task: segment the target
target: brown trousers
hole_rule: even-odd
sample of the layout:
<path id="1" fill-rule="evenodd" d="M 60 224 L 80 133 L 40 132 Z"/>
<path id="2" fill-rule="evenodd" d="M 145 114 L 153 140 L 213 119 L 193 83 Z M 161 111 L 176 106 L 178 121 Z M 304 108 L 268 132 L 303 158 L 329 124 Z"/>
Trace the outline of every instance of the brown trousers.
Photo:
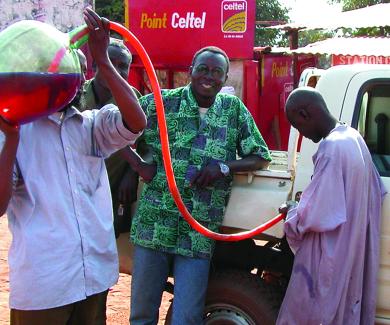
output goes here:
<path id="1" fill-rule="evenodd" d="M 108 290 L 104 292 L 90 296 L 83 300 L 67 305 L 49 309 L 39 310 L 21 310 L 11 309 L 10 314 L 10 325 L 88 325 L 105 324 L 106 322 L 105 308 L 106 308 L 105 304 Z M 97 320 L 99 314 L 102 319 Z M 103 307 L 105 312 L 100 311 Z"/>

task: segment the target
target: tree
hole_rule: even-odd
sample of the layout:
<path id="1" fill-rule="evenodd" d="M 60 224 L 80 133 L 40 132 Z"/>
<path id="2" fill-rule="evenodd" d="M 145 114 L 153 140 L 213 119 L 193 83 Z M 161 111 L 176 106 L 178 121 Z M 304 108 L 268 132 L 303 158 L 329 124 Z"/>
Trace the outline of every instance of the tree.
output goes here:
<path id="1" fill-rule="evenodd" d="M 372 37 L 377 36 L 390 36 L 390 27 L 371 27 L 373 28 L 343 29 L 343 33 L 347 36 L 368 36 Z M 329 3 L 342 3 L 342 11 L 348 11 L 366 7 L 382 3 L 390 3 L 390 0 L 328 0 Z"/>
<path id="2" fill-rule="evenodd" d="M 300 31 L 299 34 L 298 47 L 303 47 L 309 44 L 324 40 L 330 38 L 334 37 L 334 32 L 329 31 L 315 30 L 309 30 L 305 31 Z"/>
<path id="3" fill-rule="evenodd" d="M 287 38 L 282 32 L 278 30 L 266 29 L 264 27 L 269 25 L 270 21 L 286 22 L 289 20 L 288 13 L 288 9 L 282 6 L 278 0 L 256 0 L 256 17 L 255 46 L 287 46 L 288 42 Z"/>
<path id="4" fill-rule="evenodd" d="M 123 24 L 124 24 L 124 1 L 122 0 L 95 0 L 95 9 L 97 13 L 101 16 L 105 17 L 110 20 L 116 22 Z"/>
<path id="5" fill-rule="evenodd" d="M 376 4 L 385 3 L 389 3 L 390 1 L 390 0 L 328 0 L 329 3 L 342 3 L 343 7 L 342 8 L 343 11 L 355 10 L 356 9 L 362 8 L 367 6 L 371 6 Z"/>

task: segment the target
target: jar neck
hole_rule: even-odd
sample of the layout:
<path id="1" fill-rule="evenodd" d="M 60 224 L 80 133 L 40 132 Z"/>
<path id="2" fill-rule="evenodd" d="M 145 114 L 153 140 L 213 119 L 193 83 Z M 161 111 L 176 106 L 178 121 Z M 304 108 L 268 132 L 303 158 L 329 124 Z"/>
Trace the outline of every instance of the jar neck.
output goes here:
<path id="1" fill-rule="evenodd" d="M 85 23 L 82 25 L 72 30 L 68 33 L 69 37 L 70 43 L 69 47 L 72 49 L 77 49 L 84 45 L 88 40 L 89 35 L 88 33 L 88 29 Z"/>

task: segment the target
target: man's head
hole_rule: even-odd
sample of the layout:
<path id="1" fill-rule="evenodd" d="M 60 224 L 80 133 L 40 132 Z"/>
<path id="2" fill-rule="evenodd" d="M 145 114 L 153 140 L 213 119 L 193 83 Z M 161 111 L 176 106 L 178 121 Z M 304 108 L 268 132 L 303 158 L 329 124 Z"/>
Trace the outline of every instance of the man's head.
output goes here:
<path id="1" fill-rule="evenodd" d="M 132 63 L 132 56 L 130 52 L 126 46 L 125 46 L 121 40 L 113 38 L 110 38 L 110 43 L 107 50 L 109 58 L 111 62 L 119 74 L 127 81 L 128 77 L 131 61 Z M 102 86 L 107 88 L 106 83 L 104 79 L 100 74 L 98 69 L 96 69 L 95 81 L 96 81 Z"/>
<path id="2" fill-rule="evenodd" d="M 218 92 L 219 92 L 225 83 L 228 77 L 229 61 L 227 54 L 220 48 L 210 46 L 201 49 L 194 55 L 190 69 L 191 81 L 191 88 L 199 105 L 203 107 L 208 107 L 212 105 Z"/>
<path id="3" fill-rule="evenodd" d="M 335 127 L 336 120 L 330 113 L 322 96 L 318 91 L 310 87 L 302 87 L 294 90 L 289 96 L 285 106 L 287 118 L 293 127 L 294 127 L 304 136 L 316 143 L 328 135 L 330 131 Z"/>

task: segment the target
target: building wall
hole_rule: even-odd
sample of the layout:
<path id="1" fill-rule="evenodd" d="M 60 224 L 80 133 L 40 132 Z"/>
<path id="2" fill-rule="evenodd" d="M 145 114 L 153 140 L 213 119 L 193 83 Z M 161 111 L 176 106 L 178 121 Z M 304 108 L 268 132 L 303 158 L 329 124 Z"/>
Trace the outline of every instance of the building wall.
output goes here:
<path id="1" fill-rule="evenodd" d="M 82 12 L 86 6 L 93 6 L 94 0 L 0 0 L 0 31 L 13 23 L 21 20 L 30 19 L 37 20 L 51 24 L 63 32 L 67 32 L 84 23 Z"/>

